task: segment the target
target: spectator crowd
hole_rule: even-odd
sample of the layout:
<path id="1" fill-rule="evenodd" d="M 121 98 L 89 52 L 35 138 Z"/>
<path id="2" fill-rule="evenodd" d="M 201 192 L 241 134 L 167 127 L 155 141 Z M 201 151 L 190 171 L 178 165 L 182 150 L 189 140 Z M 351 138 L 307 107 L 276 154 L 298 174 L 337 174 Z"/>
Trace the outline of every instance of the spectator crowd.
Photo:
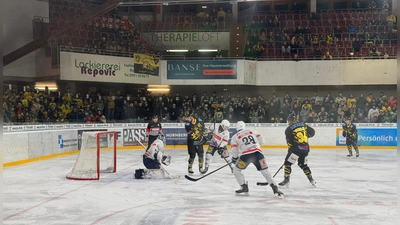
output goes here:
<path id="1" fill-rule="evenodd" d="M 68 88 L 65 93 L 34 90 L 27 85 L 24 91 L 6 89 L 3 94 L 3 112 L 5 124 L 69 123 L 110 123 L 133 122 L 142 123 L 151 119 L 153 115 L 158 115 L 161 122 L 183 122 L 186 114 L 193 113 L 207 122 L 219 122 L 226 118 L 233 123 L 241 120 L 250 123 L 285 123 L 289 114 L 295 114 L 300 121 L 310 123 L 339 123 L 349 116 L 354 123 L 397 123 L 397 98 L 392 95 L 388 98 L 382 91 L 378 97 L 371 94 L 365 95 L 361 93 L 357 96 L 352 95 L 344 96 L 341 92 L 334 96 L 328 93 L 324 96 L 319 96 L 315 91 L 313 96 L 293 97 L 287 92 L 284 97 L 274 94 L 269 97 L 259 96 L 242 96 L 238 94 L 221 94 L 204 92 L 201 96 L 195 94 L 182 96 L 177 92 L 173 95 L 172 93 L 155 95 L 151 93 L 126 94 L 119 91 L 115 92 L 91 94 L 71 93 Z"/>

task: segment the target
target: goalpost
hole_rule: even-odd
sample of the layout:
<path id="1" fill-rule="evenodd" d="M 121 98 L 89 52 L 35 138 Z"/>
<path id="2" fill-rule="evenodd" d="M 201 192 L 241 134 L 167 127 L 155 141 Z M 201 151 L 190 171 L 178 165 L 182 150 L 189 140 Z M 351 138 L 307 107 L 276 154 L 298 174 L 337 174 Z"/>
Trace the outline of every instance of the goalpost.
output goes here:
<path id="1" fill-rule="evenodd" d="M 81 147 L 80 152 L 74 165 L 72 169 L 66 176 L 67 179 L 80 180 L 100 180 L 100 173 L 116 173 L 116 142 L 117 136 L 115 131 L 108 132 L 82 132 L 82 143 Z"/>

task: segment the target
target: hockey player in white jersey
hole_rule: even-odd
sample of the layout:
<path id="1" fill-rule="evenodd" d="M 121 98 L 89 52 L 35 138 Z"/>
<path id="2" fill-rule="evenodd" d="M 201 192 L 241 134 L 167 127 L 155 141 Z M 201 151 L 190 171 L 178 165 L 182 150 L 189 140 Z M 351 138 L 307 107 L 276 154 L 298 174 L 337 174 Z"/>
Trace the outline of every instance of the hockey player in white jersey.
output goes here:
<path id="1" fill-rule="evenodd" d="M 160 165 L 163 164 L 168 166 L 170 163 L 171 157 L 164 154 L 165 137 L 164 137 L 163 133 L 160 132 L 157 139 L 153 142 L 143 155 L 143 162 L 144 166 L 148 169 L 160 169 Z"/>
<path id="2" fill-rule="evenodd" d="M 216 126 L 214 125 L 208 130 L 212 133 L 212 137 L 209 144 L 206 154 L 205 168 L 199 171 L 202 173 L 206 173 L 207 172 L 211 162 L 212 158 L 216 151 L 223 158 L 228 162 L 229 162 L 229 153 L 227 147 L 228 142 L 229 138 L 229 130 L 230 125 L 229 121 L 225 119 L 221 121 L 220 125 Z"/>
<path id="3" fill-rule="evenodd" d="M 233 168 L 233 172 L 237 181 L 241 187 L 241 189 L 235 191 L 237 195 L 243 194 L 248 195 L 248 191 L 249 191 L 247 182 L 245 182 L 245 178 L 241 171 L 246 169 L 250 163 L 254 164 L 258 171 L 260 171 L 270 185 L 275 195 L 280 198 L 284 198 L 284 194 L 279 190 L 277 185 L 270 174 L 266 160 L 262 152 L 260 145 L 264 143 L 264 139 L 257 131 L 245 129 L 245 123 L 242 121 L 238 121 L 236 124 L 237 133 L 232 137 L 231 142 L 232 162 L 236 164 Z"/>

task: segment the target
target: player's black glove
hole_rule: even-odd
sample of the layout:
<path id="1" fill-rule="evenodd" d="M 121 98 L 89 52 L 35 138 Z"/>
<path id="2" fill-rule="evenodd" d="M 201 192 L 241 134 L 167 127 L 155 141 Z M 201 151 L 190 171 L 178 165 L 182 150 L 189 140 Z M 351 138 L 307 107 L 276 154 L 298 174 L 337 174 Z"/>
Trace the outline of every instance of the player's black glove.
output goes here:
<path id="1" fill-rule="evenodd" d="M 222 155 L 225 148 L 221 148 L 221 147 L 217 149 L 218 154 L 221 155 Z"/>
<path id="2" fill-rule="evenodd" d="M 347 137 L 347 132 L 345 131 L 343 131 L 342 134 L 343 137 Z"/>

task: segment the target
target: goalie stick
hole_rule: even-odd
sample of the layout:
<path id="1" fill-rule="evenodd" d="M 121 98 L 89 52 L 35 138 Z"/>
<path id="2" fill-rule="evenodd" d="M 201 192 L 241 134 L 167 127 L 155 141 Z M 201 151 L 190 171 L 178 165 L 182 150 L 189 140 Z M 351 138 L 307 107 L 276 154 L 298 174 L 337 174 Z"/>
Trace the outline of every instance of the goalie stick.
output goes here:
<path id="1" fill-rule="evenodd" d="M 185 178 L 191 181 L 195 182 L 204 178 L 212 174 L 225 167 L 231 164 L 231 162 L 228 163 L 223 166 L 222 166 L 207 174 L 198 178 L 194 178 L 187 175 L 185 175 Z"/>
<path id="2" fill-rule="evenodd" d="M 181 177 L 178 175 L 174 176 L 170 175 L 170 173 L 161 165 L 160 164 L 160 168 L 167 174 L 170 179 L 177 179 Z M 146 151 L 147 149 L 142 142 L 138 139 L 136 139 L 137 141 L 144 149 Z"/>

